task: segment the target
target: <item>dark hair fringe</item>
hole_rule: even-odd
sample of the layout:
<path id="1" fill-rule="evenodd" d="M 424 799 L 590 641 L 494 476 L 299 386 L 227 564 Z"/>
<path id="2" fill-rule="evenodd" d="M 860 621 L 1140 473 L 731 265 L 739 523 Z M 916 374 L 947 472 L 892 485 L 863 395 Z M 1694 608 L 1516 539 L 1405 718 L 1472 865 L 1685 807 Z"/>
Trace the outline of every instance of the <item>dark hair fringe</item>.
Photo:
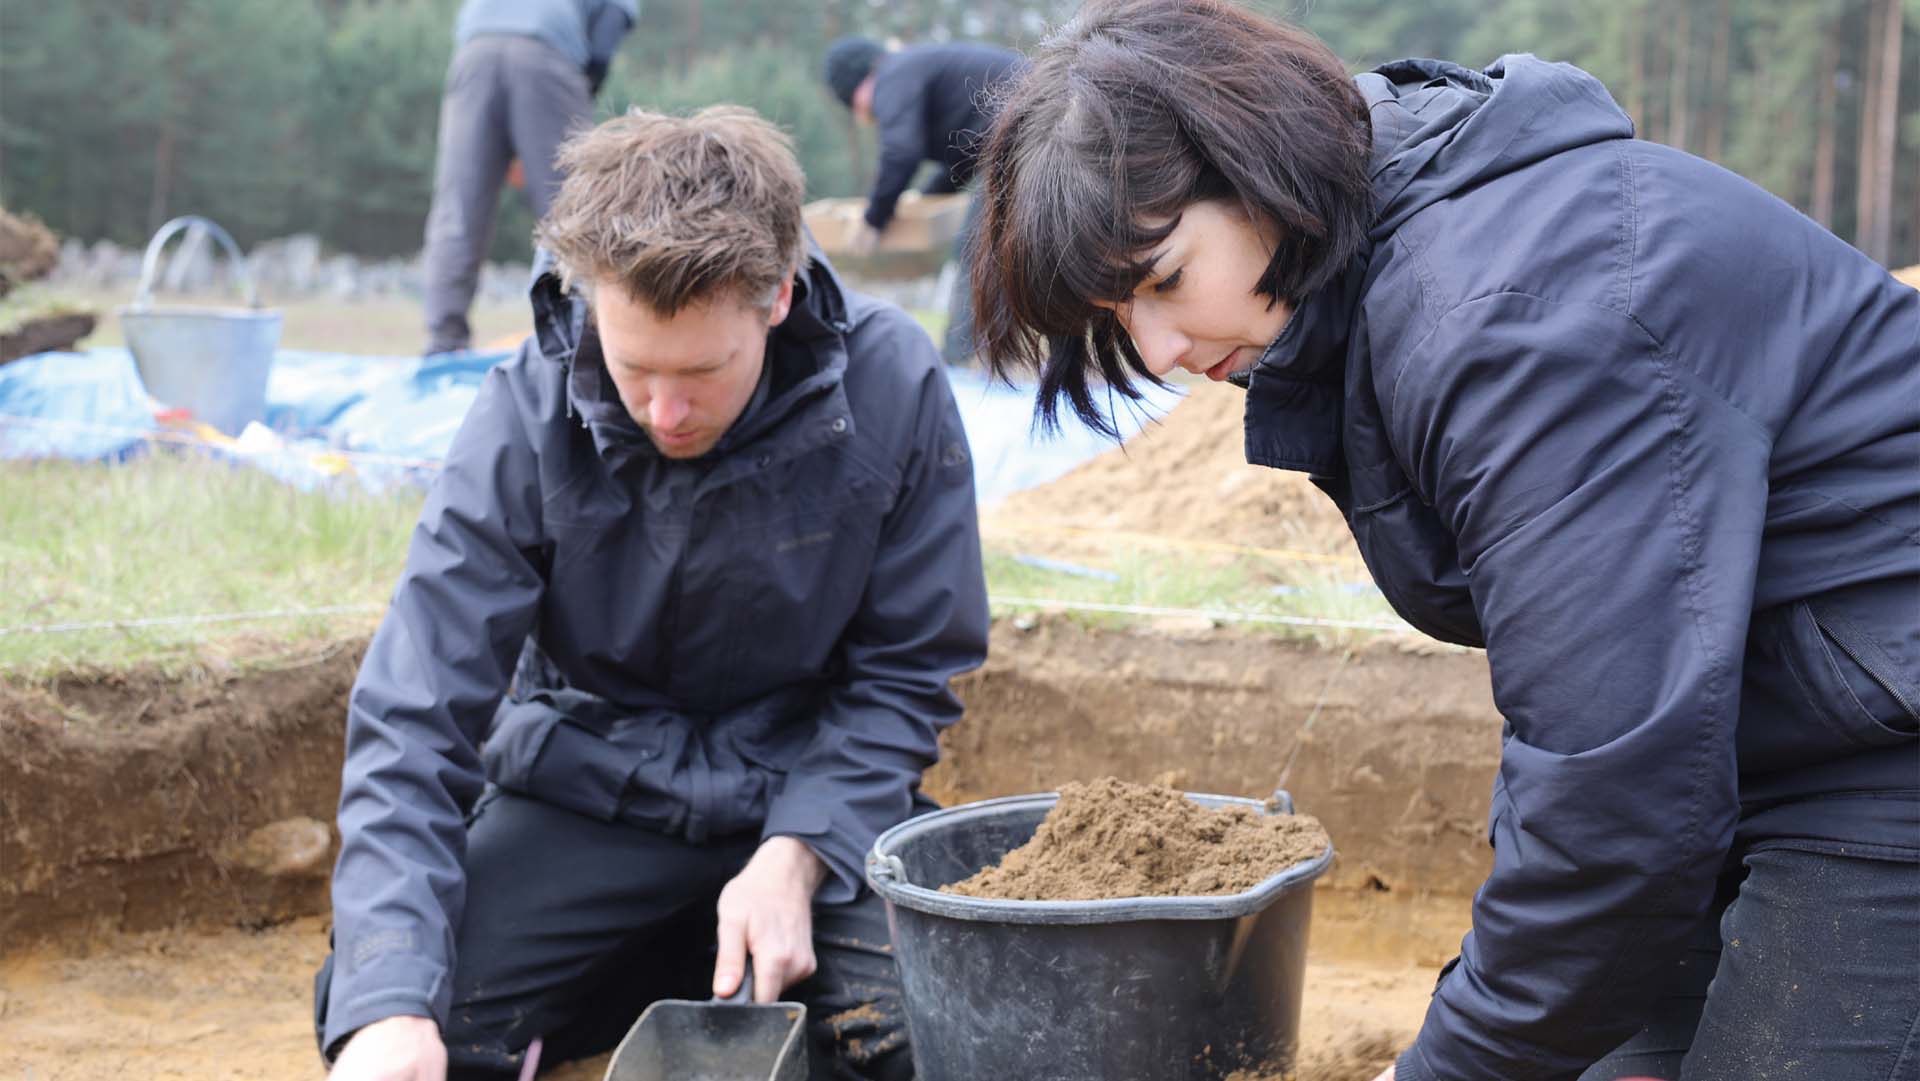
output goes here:
<path id="1" fill-rule="evenodd" d="M 1117 428 L 1095 398 L 1141 400 L 1140 380 L 1159 386 L 1113 313 L 1095 303 L 1124 301 L 1150 270 L 1146 257 L 1172 231 L 1185 207 L 1204 200 L 1228 199 L 1277 225 L 1280 241 L 1254 291 L 1274 302 L 1298 303 L 1333 278 L 1360 247 L 1372 214 L 1367 165 L 1372 137 L 1364 101 L 1339 59 L 1312 34 L 1215 0 L 1096 0 L 1042 45 L 1025 73 L 998 86 L 978 170 L 985 207 L 971 262 L 976 341 L 995 375 L 1010 382 L 1021 371 L 1040 374 L 1035 420 L 1044 431 L 1057 429 L 1062 398 L 1082 424 L 1117 439 Z"/>

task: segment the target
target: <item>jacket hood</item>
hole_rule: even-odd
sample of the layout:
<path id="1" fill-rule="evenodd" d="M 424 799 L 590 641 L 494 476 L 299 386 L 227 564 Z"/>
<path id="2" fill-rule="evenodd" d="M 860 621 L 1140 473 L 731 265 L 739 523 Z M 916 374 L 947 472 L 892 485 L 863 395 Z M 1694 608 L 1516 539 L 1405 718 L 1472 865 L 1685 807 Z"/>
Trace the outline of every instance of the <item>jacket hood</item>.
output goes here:
<path id="1" fill-rule="evenodd" d="M 1376 242 L 1393 233 L 1408 217 L 1429 205 L 1497 177 L 1577 147 L 1634 135 L 1631 121 L 1597 79 L 1576 67 L 1519 54 L 1503 57 L 1483 72 L 1441 61 L 1414 59 L 1392 62 L 1355 79 L 1368 104 L 1374 142 L 1372 173 L 1376 200 L 1375 221 L 1370 235 Z"/>
<path id="2" fill-rule="evenodd" d="M 1304 301 L 1249 374 L 1249 461 L 1326 476 L 1338 472 L 1343 372 L 1354 314 L 1365 289 L 1367 264 L 1373 250 L 1418 211 L 1501 175 L 1578 146 L 1632 136 L 1632 123 L 1597 79 L 1574 66 L 1521 54 L 1504 57 L 1483 72 L 1442 61 L 1415 59 L 1393 61 L 1355 80 L 1369 107 L 1373 138 L 1371 170 L 1376 212 L 1367 240 L 1345 271 Z M 1285 425 L 1253 422 L 1291 416 L 1296 423 Z"/>
<path id="3" fill-rule="evenodd" d="M 799 408 L 816 403 L 822 397 L 844 398 L 841 386 L 847 360 L 844 337 L 850 328 L 845 292 L 834 269 L 810 234 L 804 236 L 802 267 L 796 276 L 793 305 L 786 319 L 768 334 L 766 361 L 771 386 L 725 434 L 713 453 L 722 454 L 759 438 Z M 591 431 L 599 451 L 610 456 L 658 456 L 651 442 L 628 412 L 606 372 L 589 306 L 582 294 L 566 289 L 552 255 L 543 249 L 536 254 L 530 295 L 539 354 L 565 369 L 567 410 Z"/>

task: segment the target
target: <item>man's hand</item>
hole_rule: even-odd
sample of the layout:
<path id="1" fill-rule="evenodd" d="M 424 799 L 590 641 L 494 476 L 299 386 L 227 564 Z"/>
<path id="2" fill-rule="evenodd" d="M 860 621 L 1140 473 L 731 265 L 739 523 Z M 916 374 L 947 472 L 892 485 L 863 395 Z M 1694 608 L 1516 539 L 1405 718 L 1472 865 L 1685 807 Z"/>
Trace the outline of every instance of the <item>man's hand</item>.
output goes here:
<path id="1" fill-rule="evenodd" d="M 871 254 L 878 245 L 882 234 L 881 230 L 875 228 L 870 224 L 863 221 L 858 229 L 848 241 L 848 251 L 851 255 L 863 257 Z"/>
<path id="2" fill-rule="evenodd" d="M 328 1075 L 328 1081 L 446 1081 L 447 1056 L 436 1022 L 428 1018 L 412 1016 L 395 1016 L 371 1023 L 354 1033 L 348 1040 Z"/>
<path id="3" fill-rule="evenodd" d="M 720 998 L 732 994 L 739 988 L 746 956 L 751 955 L 754 971 L 753 999 L 759 1003 L 772 1003 L 788 987 L 813 975 L 816 966 L 810 926 L 813 894 L 826 875 L 826 867 L 805 843 L 791 837 L 778 836 L 765 840 L 743 870 L 723 888 L 718 903 L 718 955 L 713 980 L 713 993 Z"/>

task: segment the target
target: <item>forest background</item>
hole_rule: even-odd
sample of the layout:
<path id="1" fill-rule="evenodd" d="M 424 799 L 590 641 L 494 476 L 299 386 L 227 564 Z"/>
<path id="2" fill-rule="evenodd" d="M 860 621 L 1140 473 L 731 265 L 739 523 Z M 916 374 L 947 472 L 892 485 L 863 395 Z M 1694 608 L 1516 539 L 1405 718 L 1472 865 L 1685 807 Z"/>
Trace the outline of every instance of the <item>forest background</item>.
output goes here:
<path id="1" fill-rule="evenodd" d="M 33 213 L 65 236 L 139 246 L 169 216 L 196 211 L 216 217 L 246 245 L 271 237 L 312 232 L 331 250 L 372 257 L 417 251 L 430 190 L 438 107 L 457 0 L 66 0 L 0 5 L 0 205 Z M 1602 78 L 1643 136 L 1700 154 L 1756 181 L 1888 265 L 1920 263 L 1920 64 L 1902 62 L 1920 29 L 1920 0 L 1328 0 L 1255 3 L 1250 6 L 1297 21 L 1321 36 L 1358 71 L 1400 56 L 1433 56 L 1479 67 L 1510 51 L 1577 63 Z M 1066 0 L 647 0 L 597 102 L 604 115 L 634 104 L 671 111 L 724 100 L 746 104 L 777 120 L 795 137 L 813 197 L 859 194 L 874 158 L 871 143 L 820 85 L 820 54 L 836 35 L 859 32 L 903 43 L 973 37 L 1028 48 L 1077 6 Z M 492 255 L 524 260 L 531 220 L 522 200 L 509 191 Z"/>

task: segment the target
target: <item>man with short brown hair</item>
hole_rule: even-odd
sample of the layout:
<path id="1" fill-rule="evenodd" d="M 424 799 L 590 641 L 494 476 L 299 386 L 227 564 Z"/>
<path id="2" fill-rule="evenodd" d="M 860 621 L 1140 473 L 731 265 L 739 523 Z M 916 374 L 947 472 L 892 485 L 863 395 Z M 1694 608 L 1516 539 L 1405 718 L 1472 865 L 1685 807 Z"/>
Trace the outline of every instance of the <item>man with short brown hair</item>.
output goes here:
<path id="1" fill-rule="evenodd" d="M 862 883 L 862 858 L 879 831 L 930 807 L 918 784 L 960 708 L 947 683 L 985 658 L 986 607 L 969 452 L 933 343 L 898 309 L 844 290 L 800 229 L 803 179 L 786 137 L 747 110 L 716 107 L 682 119 L 634 112 L 581 135 L 561 152 L 567 178 L 540 231 L 551 258 L 532 287 L 537 334 L 487 377 L 424 509 L 398 589 L 351 693 L 334 889 L 335 951 L 316 982 L 316 1026 L 335 1079 L 497 1077 L 610 1048 L 648 1000 L 734 992 L 750 963 L 755 1000 L 795 997 L 811 1006 L 813 1077 L 900 1079 L 912 1074 L 884 910 Z"/>

